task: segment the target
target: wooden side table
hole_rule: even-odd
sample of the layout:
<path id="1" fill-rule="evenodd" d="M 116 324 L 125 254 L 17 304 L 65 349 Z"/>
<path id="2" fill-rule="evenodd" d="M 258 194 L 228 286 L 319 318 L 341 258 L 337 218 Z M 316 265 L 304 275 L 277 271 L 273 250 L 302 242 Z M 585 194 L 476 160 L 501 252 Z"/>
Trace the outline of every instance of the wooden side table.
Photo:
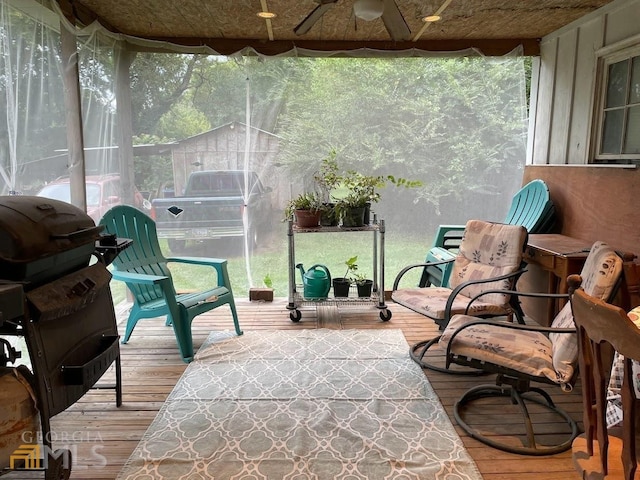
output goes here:
<path id="1" fill-rule="evenodd" d="M 524 259 L 527 263 L 537 265 L 549 274 L 549 293 L 568 293 L 567 278 L 570 274 L 579 273 L 583 266 L 593 243 L 559 234 L 530 234 L 524 254 Z M 557 302 L 550 298 L 548 305 L 547 321 L 549 325 L 558 312 L 566 302 L 565 300 Z"/>

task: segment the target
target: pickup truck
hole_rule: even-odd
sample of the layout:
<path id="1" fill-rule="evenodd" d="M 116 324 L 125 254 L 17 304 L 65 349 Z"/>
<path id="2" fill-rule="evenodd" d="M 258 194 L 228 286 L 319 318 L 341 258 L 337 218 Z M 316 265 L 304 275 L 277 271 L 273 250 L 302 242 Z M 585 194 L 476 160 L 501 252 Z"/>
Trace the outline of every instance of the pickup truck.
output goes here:
<path id="1" fill-rule="evenodd" d="M 271 188 L 265 188 L 256 173 L 239 170 L 212 170 L 192 172 L 188 178 L 183 196 L 153 199 L 151 203 L 151 215 L 155 220 L 159 238 L 167 238 L 170 249 L 174 252 L 182 250 L 188 241 L 200 241 L 232 237 L 243 238 L 246 230 L 251 248 L 257 245 L 259 236 L 263 234 L 269 226 L 272 213 Z M 245 213 L 247 222 L 246 228 L 243 220 Z"/>

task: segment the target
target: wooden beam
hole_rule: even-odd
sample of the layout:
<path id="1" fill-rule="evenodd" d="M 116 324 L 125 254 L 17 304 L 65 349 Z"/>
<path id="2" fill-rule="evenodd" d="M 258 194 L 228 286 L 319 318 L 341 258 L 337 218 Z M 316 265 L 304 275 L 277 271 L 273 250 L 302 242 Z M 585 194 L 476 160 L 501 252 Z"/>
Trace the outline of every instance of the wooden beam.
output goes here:
<path id="1" fill-rule="evenodd" d="M 61 54 L 63 78 L 64 98 L 66 113 L 66 129 L 68 153 L 68 169 L 70 177 L 70 199 L 72 204 L 86 211 L 85 159 L 84 152 L 83 131 L 81 107 L 81 99 L 78 64 L 78 55 L 75 35 L 68 31 L 62 23 L 60 27 L 61 43 Z"/>
<path id="2" fill-rule="evenodd" d="M 135 53 L 123 48 L 116 48 L 116 81 L 115 85 L 117 110 L 117 120 L 118 129 L 117 136 L 118 140 L 119 166 L 122 195 L 125 204 L 134 205 L 134 188 L 135 184 L 134 173 L 133 143 L 132 136 L 133 131 L 132 110 L 130 75 L 130 69 Z"/>
<path id="3" fill-rule="evenodd" d="M 526 56 L 538 56 L 540 52 L 540 43 L 539 39 L 516 38 L 512 39 L 459 39 L 407 41 L 403 42 L 383 41 L 317 41 L 311 40 L 281 41 L 273 41 L 245 39 L 219 39 L 192 37 L 153 37 L 147 39 L 166 42 L 185 47 L 194 47 L 194 53 L 199 48 L 206 46 L 223 55 L 227 55 L 235 53 L 249 47 L 264 55 L 276 55 L 288 52 L 295 48 L 307 49 L 325 52 L 330 51 L 348 51 L 365 48 L 389 52 L 398 52 L 398 56 L 403 56 L 402 51 L 406 51 L 405 56 L 410 56 L 413 49 L 435 52 L 455 52 L 473 48 L 488 56 L 498 56 L 505 55 L 521 45 Z M 127 43 L 130 50 L 144 51 L 171 52 L 170 48 L 159 47 L 155 48 Z"/>

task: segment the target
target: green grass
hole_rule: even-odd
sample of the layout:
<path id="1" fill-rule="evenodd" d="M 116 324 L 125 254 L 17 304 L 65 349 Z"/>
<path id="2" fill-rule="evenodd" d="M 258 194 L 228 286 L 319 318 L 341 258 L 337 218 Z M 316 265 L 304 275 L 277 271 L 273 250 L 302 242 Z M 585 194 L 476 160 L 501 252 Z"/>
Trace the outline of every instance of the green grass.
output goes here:
<path id="1" fill-rule="evenodd" d="M 250 286 L 263 287 L 263 279 L 267 274 L 272 279 L 275 297 L 288 297 L 288 254 L 286 234 L 283 229 L 267 240 L 246 262 L 240 247 L 232 242 L 223 244 L 212 242 L 184 253 L 185 255 L 227 258 L 229 275 L 236 298 L 247 298 Z M 358 255 L 358 272 L 371 276 L 373 272 L 373 259 L 372 255 L 373 239 L 373 232 L 347 232 L 343 233 L 323 233 L 295 234 L 295 263 L 302 263 L 305 271 L 316 264 L 326 265 L 333 277 L 343 277 L 347 269 L 344 262 L 351 257 Z M 400 234 L 385 234 L 385 289 L 389 290 L 397 273 L 406 265 L 422 262 L 432 240 Z M 213 285 L 214 279 L 211 268 L 171 263 L 170 267 L 177 290 L 201 290 Z M 123 282 L 111 281 L 114 302 L 118 303 L 126 297 Z M 417 285 L 421 269 L 415 269 L 403 281 L 403 285 Z M 301 273 L 295 269 L 295 283 L 301 283 Z M 252 272 L 250 282 L 247 271 Z"/>

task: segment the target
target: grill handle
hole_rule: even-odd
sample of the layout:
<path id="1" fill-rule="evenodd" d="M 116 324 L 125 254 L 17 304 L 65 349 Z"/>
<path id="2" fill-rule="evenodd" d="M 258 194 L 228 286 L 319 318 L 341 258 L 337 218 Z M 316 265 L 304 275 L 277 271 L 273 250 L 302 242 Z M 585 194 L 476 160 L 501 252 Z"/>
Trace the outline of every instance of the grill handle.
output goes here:
<path id="1" fill-rule="evenodd" d="M 75 240 L 91 236 L 94 236 L 98 234 L 104 229 L 104 225 L 95 226 L 79 230 L 72 232 L 51 234 L 50 238 L 54 240 L 64 240 L 75 241 Z"/>

